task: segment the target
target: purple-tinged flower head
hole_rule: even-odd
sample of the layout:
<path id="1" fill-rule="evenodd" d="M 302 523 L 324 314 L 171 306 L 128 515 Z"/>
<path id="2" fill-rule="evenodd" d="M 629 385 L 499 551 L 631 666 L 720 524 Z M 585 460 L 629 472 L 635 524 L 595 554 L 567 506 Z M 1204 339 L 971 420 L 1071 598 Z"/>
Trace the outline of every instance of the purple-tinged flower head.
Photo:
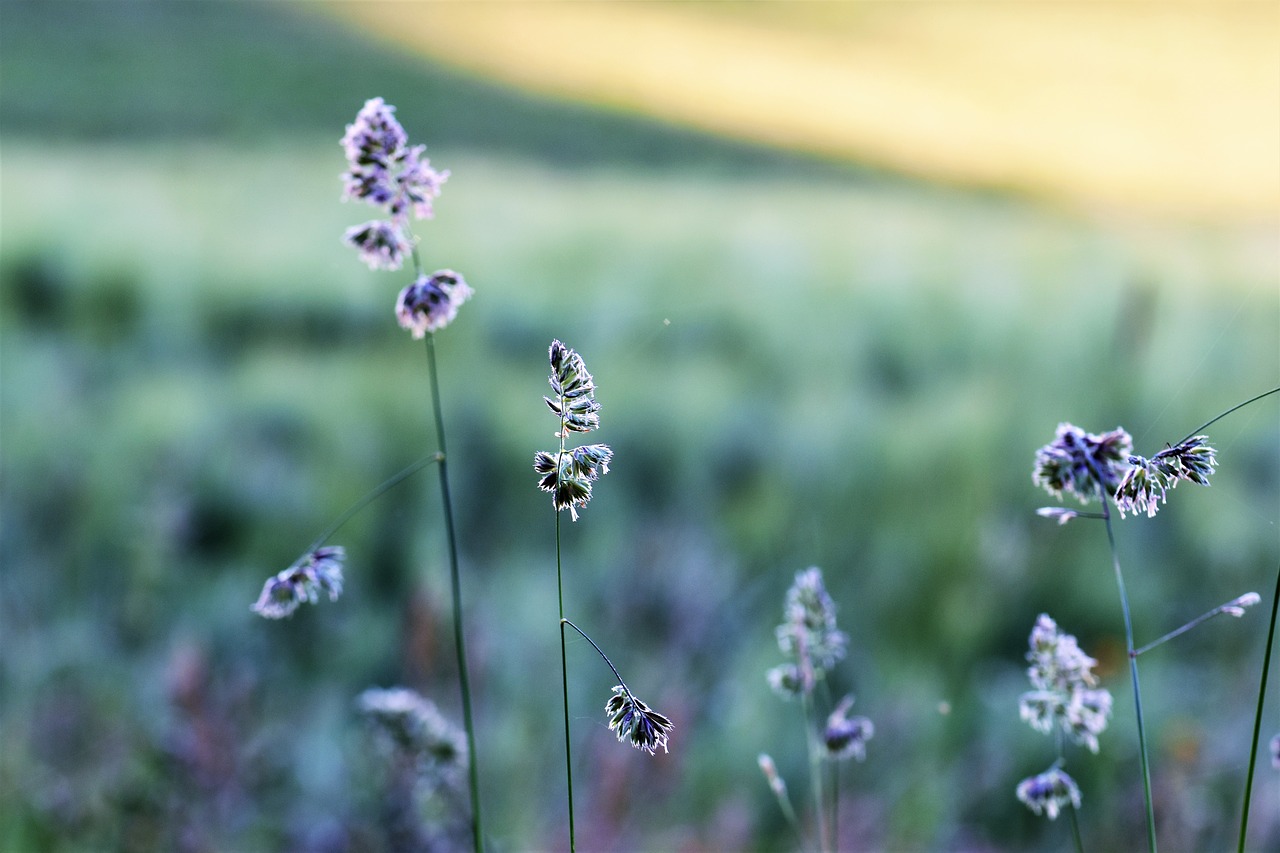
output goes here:
<path id="1" fill-rule="evenodd" d="M 363 200 L 373 205 L 386 207 L 393 218 L 407 217 L 410 209 L 417 218 L 429 218 L 433 215 L 432 204 L 449 172 L 434 170 L 425 154 L 426 145 L 408 146 L 406 133 L 394 115 L 395 107 L 388 105 L 379 97 L 366 102 L 353 124 L 349 125 L 341 141 L 348 164 L 348 170 L 343 174 L 345 199 Z"/>
<path id="2" fill-rule="evenodd" d="M 1280 734 L 1276 734 L 1270 741 L 1271 762 L 1273 769 L 1280 770 Z"/>
<path id="3" fill-rule="evenodd" d="M 397 191 L 387 204 L 393 216 L 406 215 L 406 207 L 411 210 L 418 219 L 433 218 L 433 201 L 440 193 L 441 186 L 449 176 L 449 171 L 438 171 L 432 168 L 429 161 L 425 156 L 426 145 L 416 145 L 406 150 L 402 163 L 402 168 L 396 179 Z"/>
<path id="4" fill-rule="evenodd" d="M 616 733 L 618 740 L 653 755 L 660 746 L 667 753 L 669 732 L 673 729 L 672 720 L 651 709 L 628 690 L 624 684 L 612 688 L 613 695 L 607 702 L 605 711 L 609 718 L 608 729 Z"/>
<path id="5" fill-rule="evenodd" d="M 1217 463 L 1215 449 L 1208 445 L 1206 436 L 1196 436 L 1159 452 L 1149 459 L 1134 455 L 1127 459 L 1131 466 L 1117 487 L 1113 497 L 1122 518 L 1126 512 L 1144 513 L 1153 518 L 1160 506 L 1166 502 L 1168 492 L 1183 480 L 1204 486 L 1209 486 L 1209 478 Z"/>
<path id="6" fill-rule="evenodd" d="M 361 259 L 372 269 L 399 270 L 403 264 L 405 255 L 412 250 L 412 244 L 406 236 L 404 229 L 394 222 L 385 220 L 373 220 L 350 228 L 344 234 L 344 242 L 359 251 Z"/>
<path id="7" fill-rule="evenodd" d="M 349 168 L 342 175 L 344 200 L 362 200 L 385 211 L 390 221 L 367 223 L 347 231 L 344 241 L 360 250 L 362 260 L 373 269 L 399 269 L 404 255 L 412 246 L 408 222 L 411 213 L 419 219 L 433 216 L 433 202 L 450 173 L 432 168 L 422 145 L 408 146 L 406 133 L 394 115 L 395 108 L 377 97 L 367 101 L 341 140 Z"/>
<path id="8" fill-rule="evenodd" d="M 277 619 L 289 616 L 303 603 L 317 603 L 320 593 L 327 593 L 332 602 L 341 595 L 343 582 L 342 564 L 345 559 L 344 548 L 337 546 L 319 548 L 305 555 L 292 565 L 266 581 L 259 598 L 251 608 L 264 618 Z"/>
<path id="9" fill-rule="evenodd" d="M 1036 514 L 1042 517 L 1053 519 L 1057 521 L 1060 526 L 1078 517 L 1080 512 L 1060 507 L 1041 507 L 1036 510 Z"/>
<path id="10" fill-rule="evenodd" d="M 562 441 L 560 451 L 535 453 L 534 468 L 539 477 L 538 488 L 553 494 L 553 504 L 557 512 L 569 508 L 572 520 L 577 521 L 577 508 L 586 504 L 592 496 L 592 484 L 602 475 L 606 473 L 613 454 L 606 444 L 593 444 L 566 449 L 565 442 L 571 432 L 588 432 L 599 427 L 599 403 L 594 399 L 595 388 L 594 381 L 579 354 L 555 339 L 549 350 L 551 370 L 549 382 L 555 396 L 543 399 L 559 420 L 559 427 L 554 435 Z"/>
<path id="11" fill-rule="evenodd" d="M 781 652 L 798 660 L 809 659 L 819 674 L 832 666 L 846 654 L 848 636 L 837 628 L 835 603 L 826 591 L 821 570 L 815 566 L 796 574 L 794 583 L 787 591 L 784 608 L 784 622 L 775 630 Z"/>
<path id="12" fill-rule="evenodd" d="M 396 303 L 396 313 L 399 324 L 412 333 L 413 338 L 420 339 L 427 333 L 433 333 L 451 323 L 458 313 L 459 307 L 473 295 L 473 291 L 466 283 L 461 275 L 451 270 L 441 270 L 428 275 L 423 275 L 402 290 Z"/>
<path id="13" fill-rule="evenodd" d="M 1071 424 L 1062 422 L 1058 427 L 1054 441 L 1037 451 L 1032 481 L 1058 498 L 1065 492 L 1072 494 L 1084 504 L 1114 494 L 1117 486 L 1126 473 L 1132 441 L 1128 433 L 1121 428 L 1099 435 L 1087 433 Z"/>
<path id="14" fill-rule="evenodd" d="M 1016 797 L 1038 815 L 1045 813 L 1052 821 L 1067 807 L 1078 809 L 1081 803 L 1081 793 L 1077 784 L 1066 772 L 1055 766 L 1043 773 L 1023 780 L 1016 787 Z"/>
<path id="15" fill-rule="evenodd" d="M 358 113 L 355 122 L 347 126 L 346 131 L 341 141 L 349 164 L 354 167 L 374 165 L 387 168 L 402 156 L 408 136 L 394 115 L 395 107 L 385 103 L 380 96 L 367 101 Z"/>
<path id="16" fill-rule="evenodd" d="M 467 765 L 467 749 L 464 735 L 441 714 L 434 703 L 408 688 L 396 687 L 387 689 L 373 688 L 364 691 L 356 700 L 358 709 L 371 724 L 380 740 L 395 751 L 416 759 L 424 770 L 455 771 Z"/>
<path id="17" fill-rule="evenodd" d="M 839 760 L 851 757 L 860 762 L 864 760 L 866 755 L 866 744 L 874 735 L 874 725 L 868 718 L 861 716 L 850 717 L 848 713 L 854 702 L 853 695 L 848 695 L 840 702 L 829 716 L 822 736 L 828 759 Z"/>
<path id="18" fill-rule="evenodd" d="M 1023 694 L 1019 702 L 1020 717 L 1038 731 L 1048 733 L 1057 727 L 1078 743 L 1097 753 L 1099 748 L 1098 737 L 1106 728 L 1112 708 L 1112 698 L 1108 690 L 1095 687 L 1097 680 L 1092 671 L 1098 661 L 1082 653 L 1074 636 L 1060 632 L 1055 622 L 1046 614 L 1040 614 L 1030 637 L 1028 677 L 1034 689 Z"/>

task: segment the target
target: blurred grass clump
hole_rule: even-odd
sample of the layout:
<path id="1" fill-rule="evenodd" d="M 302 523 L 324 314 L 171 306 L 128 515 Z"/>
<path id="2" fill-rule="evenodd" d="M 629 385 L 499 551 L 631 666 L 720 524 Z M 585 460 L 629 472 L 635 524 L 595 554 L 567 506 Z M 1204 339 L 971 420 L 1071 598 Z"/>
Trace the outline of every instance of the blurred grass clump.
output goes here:
<path id="1" fill-rule="evenodd" d="M 450 179 L 422 236 L 425 263 L 462 270 L 478 294 L 439 342 L 454 475 L 488 826 L 500 850 L 557 844 L 564 824 L 556 719 L 553 524 L 529 463 L 548 437 L 542 401 L 547 343 L 559 336 L 590 362 L 615 463 L 567 544 L 569 592 L 588 632 L 610 632 L 614 659 L 677 724 L 670 757 L 645 761 L 614 743 L 601 712 L 607 681 L 573 684 L 574 727 L 585 775 L 583 845 L 592 849 L 771 849 L 791 842 L 754 762 L 767 748 L 793 783 L 804 777 L 798 726 L 765 685 L 783 593 L 798 569 L 819 564 L 851 638 L 850 690 L 878 729 L 867 762 L 844 778 L 846 846 L 897 849 L 1058 849 L 1063 836 L 1013 800 L 1013 785 L 1041 764 L 1043 743 L 1016 719 L 1027 632 L 1045 609 L 1100 657 L 1104 682 L 1123 695 L 1123 638 L 1104 542 L 1036 518 L 1031 456 L 1063 419 L 1096 431 L 1124 424 L 1147 455 L 1223 409 L 1276 383 L 1280 319 L 1272 232 L 1055 212 L 1007 197 L 966 195 L 513 94 L 383 49 L 288 9 L 217 4 L 76 4 L 77 15 L 55 15 L 47 4 L 7 3 L 0 39 L 3 242 L 0 246 L 1 501 L 0 846 L 6 849 L 365 849 L 379 845 L 377 784 L 352 702 L 366 686 L 413 685 L 457 719 L 443 546 L 429 477 L 411 479 L 342 529 L 350 563 L 345 597 L 269 625 L 248 611 L 260 586 L 353 499 L 431 447 L 424 356 L 391 318 L 399 277 L 367 273 L 338 239 L 365 211 L 339 202 L 340 132 L 367 96 L 382 95 Z M 1275 406 L 1260 405 L 1222 423 L 1213 435 L 1222 463 L 1211 490 L 1188 490 L 1150 523 L 1123 523 L 1119 532 L 1140 637 L 1151 637 L 1250 588 L 1265 592 L 1277 562 Z M 1168 849 L 1220 849 L 1233 835 L 1249 727 L 1246 697 L 1256 688 L 1263 619 L 1204 628 L 1142 665 Z M 1085 792 L 1085 841 L 1141 837 L 1131 719 L 1120 700 L 1100 755 L 1072 767 Z M 1278 838 L 1275 778 L 1256 795 L 1255 837 Z"/>

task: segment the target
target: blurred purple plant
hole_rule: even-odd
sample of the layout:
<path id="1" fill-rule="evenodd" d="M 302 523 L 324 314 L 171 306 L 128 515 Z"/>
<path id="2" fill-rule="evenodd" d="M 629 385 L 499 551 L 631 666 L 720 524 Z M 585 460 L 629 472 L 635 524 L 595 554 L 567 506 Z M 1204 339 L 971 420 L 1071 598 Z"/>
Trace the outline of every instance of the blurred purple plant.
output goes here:
<path id="1" fill-rule="evenodd" d="M 396 312 L 399 324 L 411 332 L 414 339 L 419 339 L 448 325 L 456 316 L 460 306 L 472 296 L 473 292 L 460 274 L 450 270 L 440 270 L 430 275 L 422 275 L 414 282 L 403 289 L 397 301 Z"/>
<path id="2" fill-rule="evenodd" d="M 320 593 L 327 593 L 332 602 L 341 595 L 343 582 L 342 565 L 345 558 L 345 550 L 339 546 L 317 548 L 304 555 L 292 565 L 266 581 L 259 598 L 251 608 L 264 618 L 278 619 L 290 616 L 302 603 L 317 603 Z"/>
<path id="3" fill-rule="evenodd" d="M 372 269 L 398 270 L 402 265 L 404 256 L 414 246 L 409 230 L 409 213 L 418 218 L 430 218 L 433 214 L 432 202 L 450 173 L 433 169 L 425 155 L 425 145 L 407 146 L 407 135 L 394 115 L 395 108 L 385 103 L 381 97 L 367 101 L 341 140 L 349 168 L 343 173 L 343 200 L 361 200 L 385 211 L 390 219 L 370 221 L 347 230 L 344 240 L 359 250 L 362 258 Z"/>

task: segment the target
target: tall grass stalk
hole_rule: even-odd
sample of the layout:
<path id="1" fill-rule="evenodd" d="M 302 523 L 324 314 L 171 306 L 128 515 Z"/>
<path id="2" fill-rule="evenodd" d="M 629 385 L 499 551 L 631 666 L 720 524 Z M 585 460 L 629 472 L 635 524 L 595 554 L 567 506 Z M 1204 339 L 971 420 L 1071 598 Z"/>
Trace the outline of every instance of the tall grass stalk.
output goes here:
<path id="1" fill-rule="evenodd" d="M 576 840 L 574 818 L 572 769 L 569 708 L 567 680 L 567 657 L 565 631 L 566 620 L 564 614 L 561 548 L 561 513 L 556 511 L 556 555 L 560 642 L 562 670 L 562 687 L 564 715 L 565 754 L 568 803 L 568 812 L 571 853 L 576 850 Z M 564 451 L 562 442 L 561 458 Z"/>
<path id="2" fill-rule="evenodd" d="M 1240 831 L 1238 845 L 1238 853 L 1244 853 L 1245 847 L 1253 781 L 1256 765 L 1258 746 L 1261 735 L 1262 717 L 1277 623 L 1277 613 L 1280 609 L 1280 569 L 1278 567 L 1260 680 L 1246 781 L 1243 799 Z"/>
<path id="3" fill-rule="evenodd" d="M 1119 559 L 1108 500 L 1104 494 L 1102 501 L 1102 514 L 1106 529 L 1123 615 L 1131 680 L 1133 690 L 1145 803 L 1148 846 L 1151 853 L 1156 853 L 1156 835 L 1147 739 L 1145 729 L 1130 607 Z M 1071 811 L 1074 819 L 1074 807 Z"/>
<path id="4" fill-rule="evenodd" d="M 806 693 L 801 696 L 809 764 L 811 793 L 814 801 L 818 850 L 824 853 L 829 849 L 828 845 L 827 824 L 822 779 L 822 766 L 823 762 L 820 746 L 817 739 L 820 735 L 811 693 Z"/>
<path id="5" fill-rule="evenodd" d="M 433 413 L 437 436 L 439 481 L 449 557 L 454 638 L 462 706 L 469 758 L 468 765 L 473 846 L 475 853 L 482 853 L 484 848 L 479 790 L 479 775 L 468 668 L 465 649 L 465 639 L 456 535 L 448 476 L 446 440 L 439 389 L 434 341 L 434 333 L 428 333 L 425 338 Z M 413 256 L 418 273 L 422 272 L 416 249 Z"/>

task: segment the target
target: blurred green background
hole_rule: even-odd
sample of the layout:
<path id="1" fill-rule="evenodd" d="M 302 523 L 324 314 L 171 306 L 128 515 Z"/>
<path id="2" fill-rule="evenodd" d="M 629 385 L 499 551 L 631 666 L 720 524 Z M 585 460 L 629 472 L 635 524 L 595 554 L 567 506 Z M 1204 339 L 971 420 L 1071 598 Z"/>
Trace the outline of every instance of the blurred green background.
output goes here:
<path id="1" fill-rule="evenodd" d="M 755 764 L 768 751 L 803 803 L 806 765 L 798 709 L 770 694 L 763 673 L 781 659 L 772 633 L 795 571 L 821 566 L 852 644 L 831 685 L 877 724 L 866 763 L 842 768 L 841 847 L 882 850 L 1058 850 L 1070 844 L 1066 824 L 1037 818 L 1013 798 L 1015 783 L 1052 762 L 1054 743 L 1017 720 L 1027 633 L 1044 610 L 1098 659 L 1117 706 L 1099 756 L 1072 750 L 1067 768 L 1083 786 L 1086 848 L 1138 847 L 1142 837 L 1141 792 L 1121 619 L 1102 528 L 1079 523 L 1060 528 L 1033 515 L 1051 500 L 1030 483 L 1033 454 L 1065 419 L 1096 432 L 1123 424 L 1146 455 L 1280 379 L 1280 268 L 1275 221 L 1150 215 L 928 184 L 876 165 L 820 159 L 509 89 L 377 42 L 301 5 L 210 3 L 3 3 L 0 17 L 0 848 L 7 850 L 381 850 L 379 773 L 352 701 L 366 686 L 412 685 L 459 720 L 439 497 L 432 474 L 416 476 L 351 521 L 333 541 L 348 548 L 347 593 L 274 624 L 249 612 L 261 586 L 355 498 L 434 447 L 423 349 L 394 324 L 391 307 L 405 275 L 368 272 L 338 238 L 369 212 L 340 200 L 341 134 L 366 98 L 382 95 L 436 166 L 452 170 L 432 221 L 417 228 L 427 266 L 461 270 L 477 293 L 438 341 L 456 501 L 487 826 L 496 851 L 566 847 L 552 511 L 530 468 L 534 451 L 552 446 L 555 424 L 542 401 L 551 338 L 579 349 L 596 379 L 614 465 L 565 541 L 566 612 L 598 640 L 640 696 L 677 722 L 669 754 L 651 758 L 615 742 L 602 711 L 613 677 L 584 642 L 569 647 L 580 847 L 590 850 L 782 850 L 796 846 Z M 1220 422 L 1210 433 L 1222 463 L 1212 489 L 1180 488 L 1161 515 L 1117 526 L 1139 644 L 1248 589 L 1269 599 L 1280 554 L 1280 417 L 1274 397 Z M 1221 849 L 1234 842 L 1267 619 L 1260 607 L 1240 621 L 1216 621 L 1141 660 L 1163 850 Z M 1258 851 L 1280 845 L 1280 775 L 1262 765 L 1250 833 Z M 1280 730 L 1274 694 L 1266 731 Z"/>

